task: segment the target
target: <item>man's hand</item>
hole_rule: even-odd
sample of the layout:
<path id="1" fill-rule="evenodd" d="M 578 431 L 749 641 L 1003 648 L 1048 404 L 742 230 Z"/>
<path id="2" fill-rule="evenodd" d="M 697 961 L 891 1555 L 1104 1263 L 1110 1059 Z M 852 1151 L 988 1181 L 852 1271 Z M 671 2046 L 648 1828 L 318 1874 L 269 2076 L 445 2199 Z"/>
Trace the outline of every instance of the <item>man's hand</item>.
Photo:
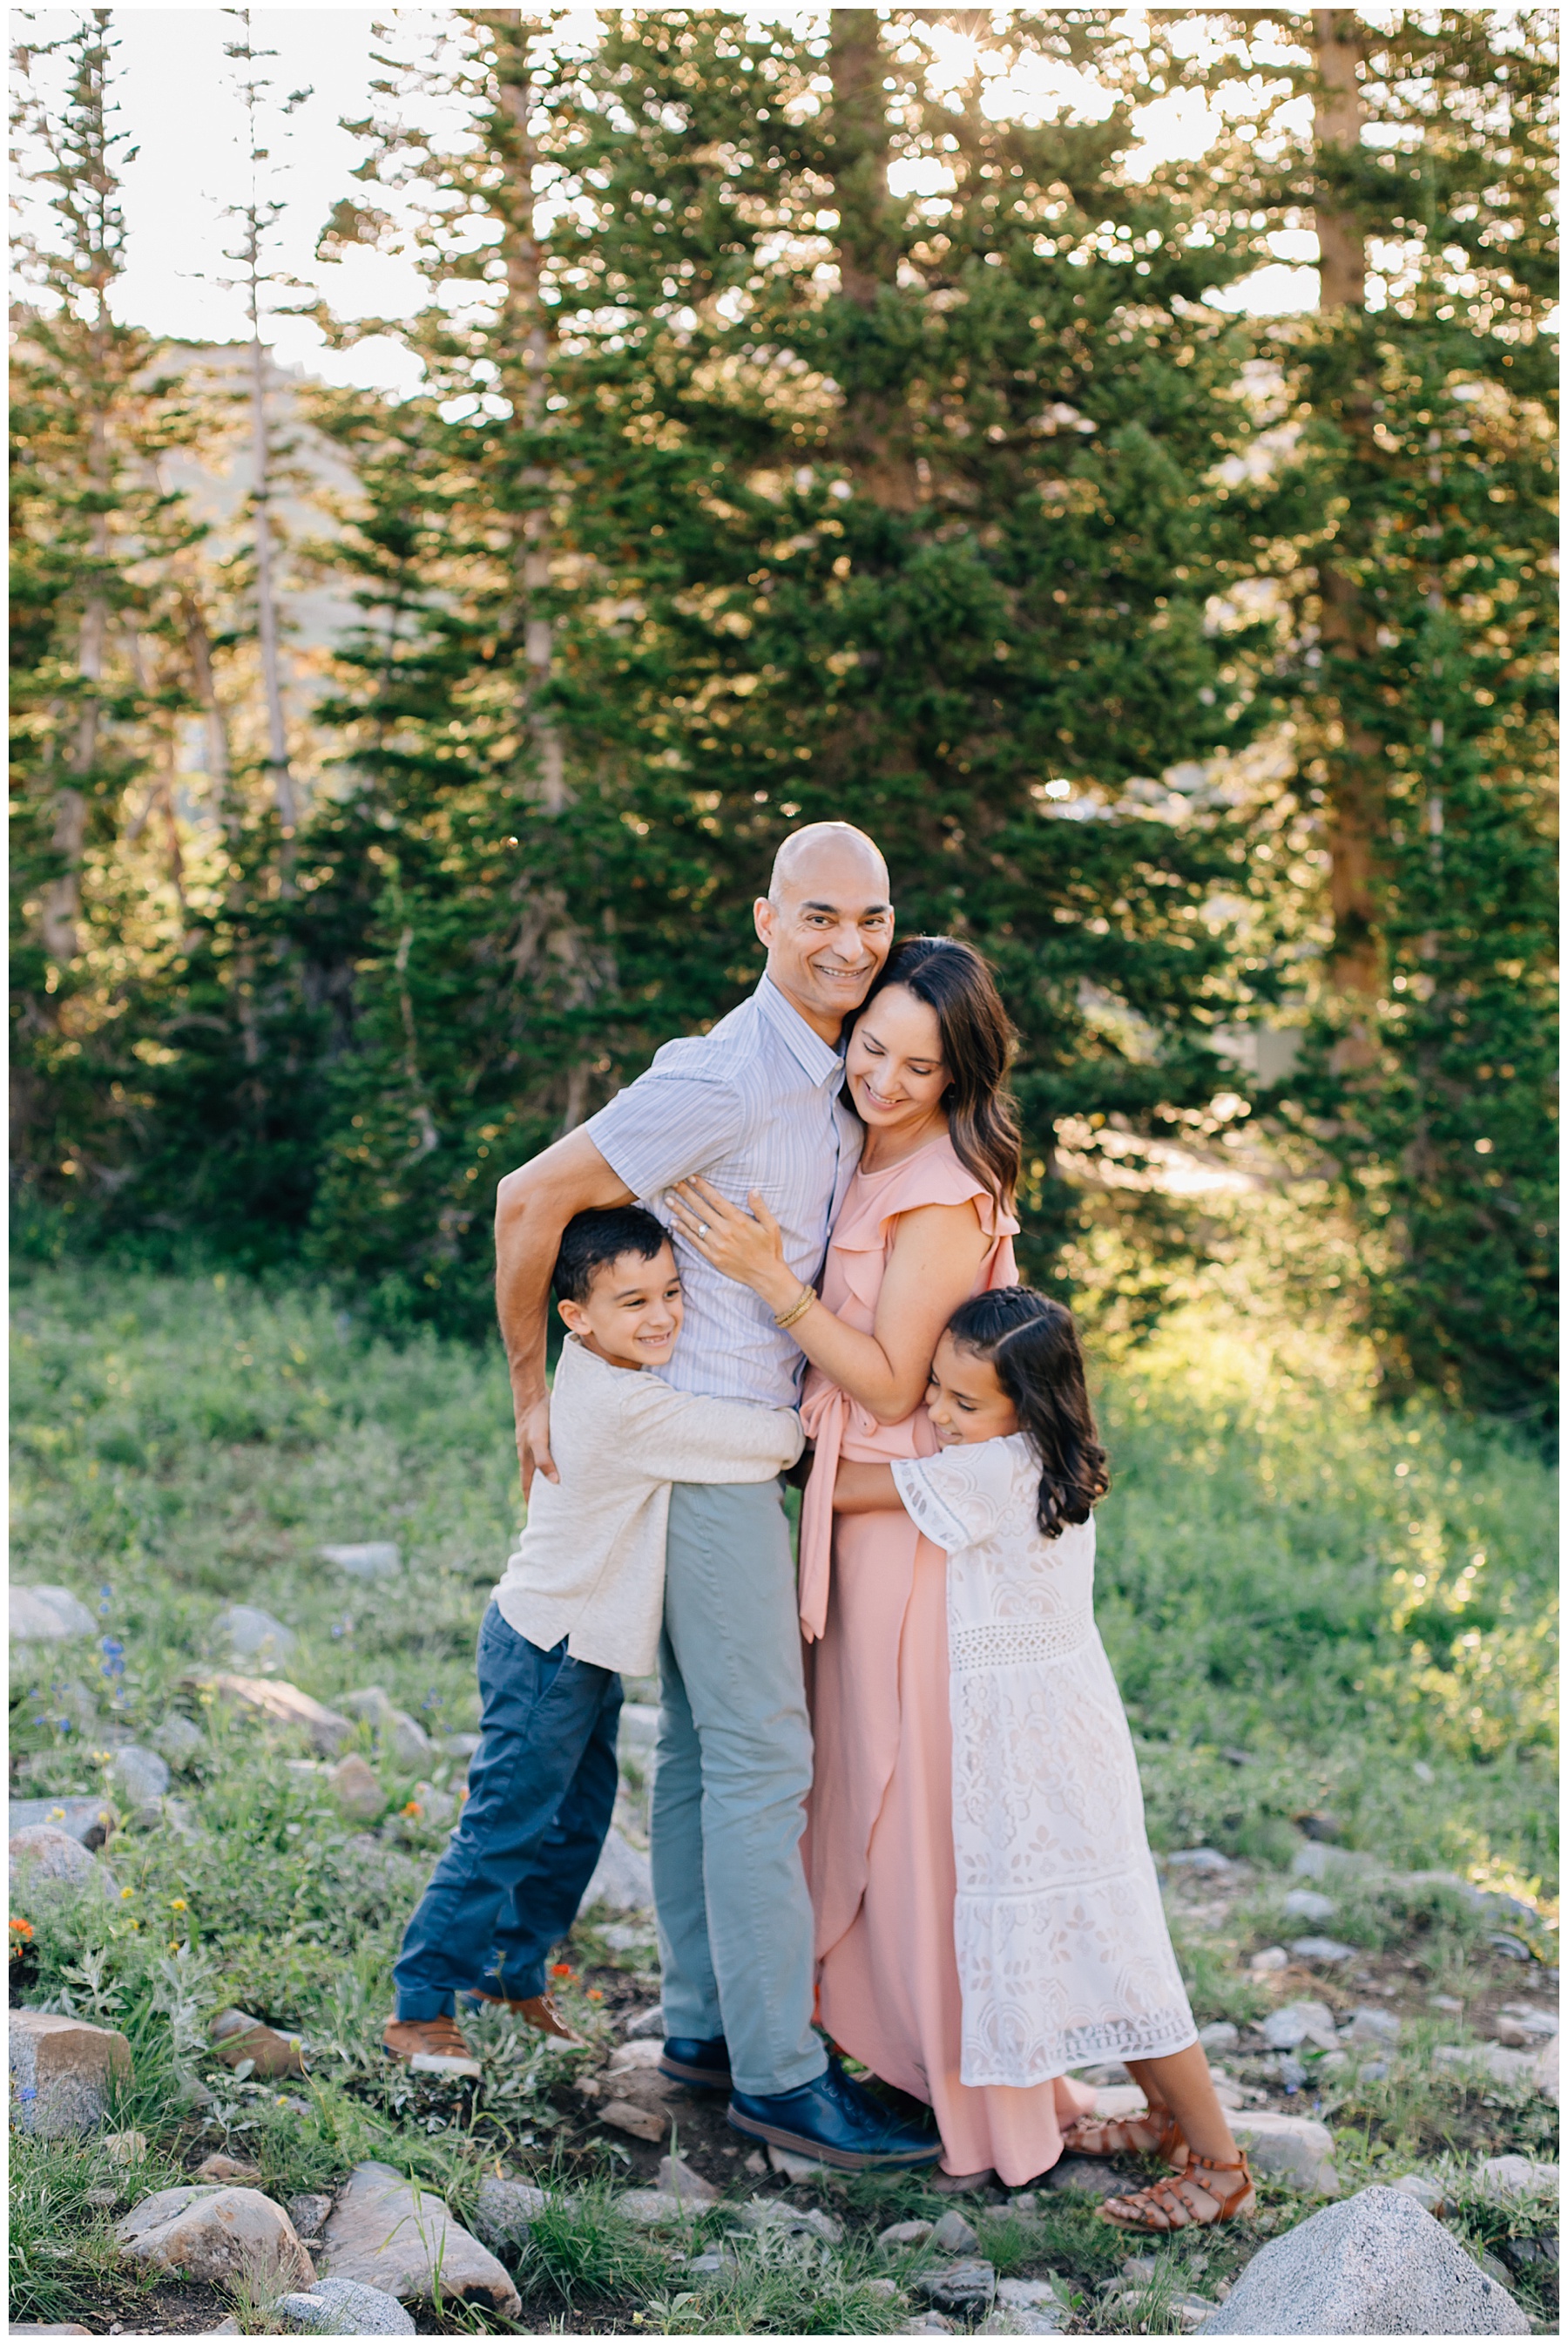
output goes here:
<path id="1" fill-rule="evenodd" d="M 559 1477 L 549 1449 L 549 1402 L 547 1395 L 527 1409 L 518 1412 L 517 1419 L 517 1438 L 525 1500 L 528 1500 L 536 1473 L 542 1473 L 551 1483 L 558 1483 Z"/>

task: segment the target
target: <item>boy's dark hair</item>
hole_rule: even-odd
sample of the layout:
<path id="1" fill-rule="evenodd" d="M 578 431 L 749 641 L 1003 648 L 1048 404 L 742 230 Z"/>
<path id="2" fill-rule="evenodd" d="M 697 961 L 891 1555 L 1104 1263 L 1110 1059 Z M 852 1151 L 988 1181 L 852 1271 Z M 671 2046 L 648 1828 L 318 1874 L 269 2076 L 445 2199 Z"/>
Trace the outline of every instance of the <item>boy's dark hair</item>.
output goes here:
<path id="1" fill-rule="evenodd" d="M 946 1331 L 955 1344 L 988 1359 L 1017 1413 L 1020 1429 L 1029 1438 L 1041 1466 L 1037 1522 L 1044 1537 L 1057 1538 L 1067 1524 L 1082 1524 L 1111 1486 L 1106 1454 L 1097 1437 L 1076 1325 L 1061 1303 L 1022 1286 L 987 1290 L 963 1304 L 949 1320 Z"/>
<path id="2" fill-rule="evenodd" d="M 671 1242 L 668 1232 L 651 1212 L 634 1205 L 580 1211 L 566 1225 L 550 1281 L 557 1298 L 584 1305 L 588 1299 L 595 1273 L 627 1253 L 648 1261 Z"/>

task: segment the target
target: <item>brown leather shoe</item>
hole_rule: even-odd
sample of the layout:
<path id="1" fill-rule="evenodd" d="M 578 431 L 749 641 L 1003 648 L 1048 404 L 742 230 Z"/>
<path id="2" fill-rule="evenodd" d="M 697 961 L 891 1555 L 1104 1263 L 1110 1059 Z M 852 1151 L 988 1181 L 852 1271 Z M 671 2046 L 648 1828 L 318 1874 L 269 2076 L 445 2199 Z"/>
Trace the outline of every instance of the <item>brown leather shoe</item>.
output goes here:
<path id="1" fill-rule="evenodd" d="M 535 2029 L 576 2047 L 586 2047 L 585 2039 L 573 2029 L 548 1994 L 526 1999 L 515 1999 L 476 1992 L 472 1997 L 475 2001 L 494 2006 L 503 2007 Z"/>
<path id="2" fill-rule="evenodd" d="M 383 2030 L 383 2047 L 394 2057 L 404 2062 L 444 2060 L 461 2061 L 477 2075 L 479 2071 L 477 2060 L 453 2016 L 445 2015 L 427 2020 L 405 2021 L 390 2018 Z"/>

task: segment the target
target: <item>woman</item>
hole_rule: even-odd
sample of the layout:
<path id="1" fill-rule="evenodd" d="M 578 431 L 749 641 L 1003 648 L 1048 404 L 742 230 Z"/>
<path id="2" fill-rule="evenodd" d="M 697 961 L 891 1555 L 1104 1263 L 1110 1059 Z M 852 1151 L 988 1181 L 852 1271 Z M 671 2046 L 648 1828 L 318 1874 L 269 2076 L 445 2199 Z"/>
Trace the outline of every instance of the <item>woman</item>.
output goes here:
<path id="1" fill-rule="evenodd" d="M 948 2174 L 974 2178 L 992 2170 L 1015 2186 L 1050 2167 L 1061 2154 L 1062 2129 L 1093 2096 L 1060 2077 L 1027 2088 L 964 2086 L 960 2079 L 961 2006 L 953 1934 L 955 1895 L 944 1554 L 900 1510 L 832 1518 L 832 1493 L 839 1457 L 870 1463 L 933 1454 L 937 1444 L 922 1403 L 935 1344 L 952 1310 L 975 1293 L 1017 1281 L 1011 1244 L 1020 1141 L 1004 1086 L 1011 1030 L 985 963 L 962 942 L 921 936 L 898 946 L 859 1015 L 847 1046 L 846 1081 L 867 1133 L 863 1152 L 830 1240 L 820 1298 L 784 1267 L 777 1225 L 756 1196 L 750 1218 L 699 1180 L 670 1195 L 685 1237 L 719 1268 L 759 1293 L 811 1362 L 801 1408 L 817 1451 L 801 1512 L 800 1614 L 809 1645 L 816 1764 L 805 1853 L 816 1917 L 820 2018 L 833 2039 L 881 2079 L 933 2107 Z"/>

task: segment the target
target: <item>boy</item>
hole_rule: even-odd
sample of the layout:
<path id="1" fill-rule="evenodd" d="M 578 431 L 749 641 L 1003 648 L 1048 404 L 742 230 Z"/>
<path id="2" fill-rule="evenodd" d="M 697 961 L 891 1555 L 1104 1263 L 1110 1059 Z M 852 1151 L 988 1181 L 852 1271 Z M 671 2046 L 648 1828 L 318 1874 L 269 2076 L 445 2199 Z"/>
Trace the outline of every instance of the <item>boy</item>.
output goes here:
<path id="1" fill-rule="evenodd" d="M 455 1999 L 501 2005 L 544 2033 L 576 2040 L 543 1989 L 547 1954 L 569 1929 L 608 1833 L 617 1791 L 620 1671 L 647 1675 L 656 1665 L 662 1612 L 666 1532 L 672 1480 L 768 1481 L 796 1462 L 803 1443 L 796 1412 L 674 1390 L 653 1371 L 668 1361 L 683 1319 L 680 1284 L 668 1232 L 646 1209 L 626 1206 L 579 1212 L 565 1228 L 551 1282 L 568 1335 L 552 1391 L 552 1446 L 560 1480 L 535 1480 L 526 1527 L 485 1614 L 477 1645 L 482 1729 L 461 1820 L 410 1923 L 394 1971 L 397 2009 L 383 2033 L 386 2049 L 402 2060 L 472 2056 L 455 2018 Z"/>

